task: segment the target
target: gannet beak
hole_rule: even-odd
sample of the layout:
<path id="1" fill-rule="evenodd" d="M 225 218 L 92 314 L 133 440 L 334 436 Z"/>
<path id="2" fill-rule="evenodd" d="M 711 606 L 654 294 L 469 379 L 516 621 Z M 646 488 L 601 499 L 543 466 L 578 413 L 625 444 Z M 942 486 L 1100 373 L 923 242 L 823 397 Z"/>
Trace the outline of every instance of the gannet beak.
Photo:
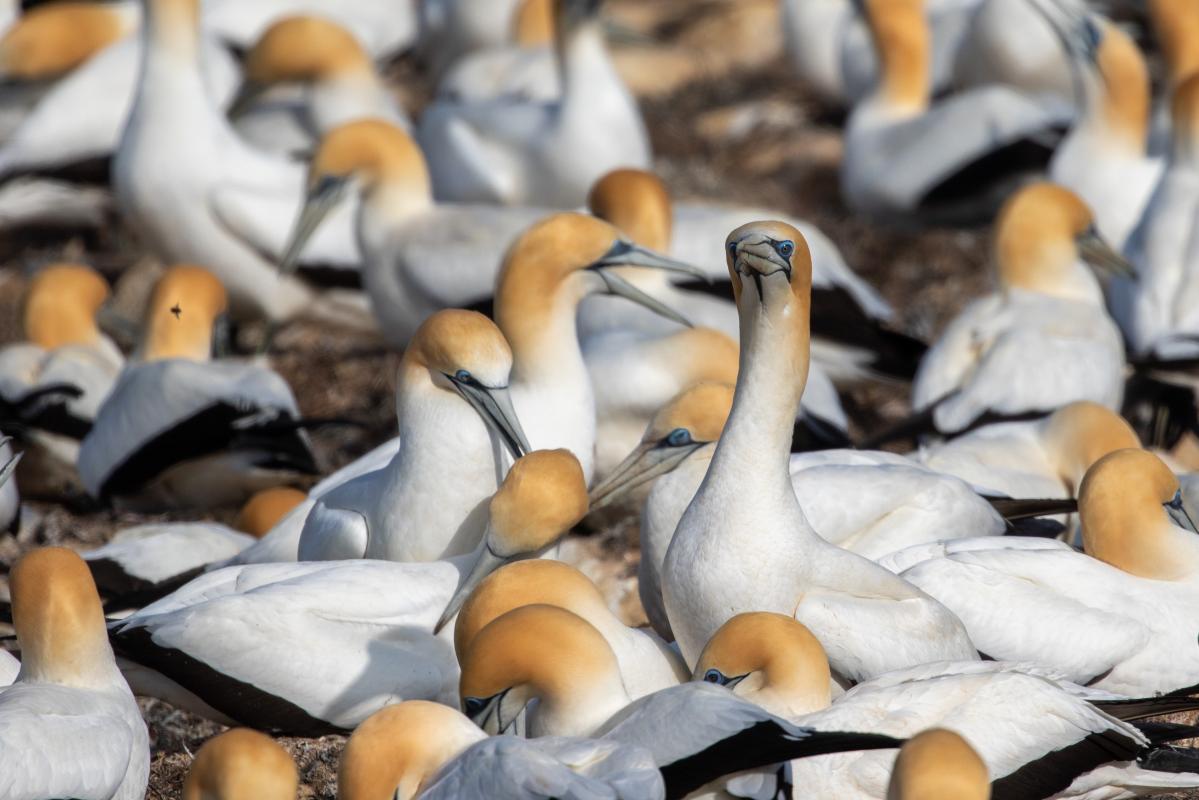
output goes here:
<path id="1" fill-rule="evenodd" d="M 710 277 L 700 269 L 686 263 L 664 256 L 634 243 L 623 240 L 617 240 L 603 257 L 590 266 L 594 269 L 624 266 L 656 269 L 686 275 L 690 277 L 710 282 Z"/>
<path id="2" fill-rule="evenodd" d="M 592 511 L 610 504 L 637 487 L 661 475 L 671 472 L 688 457 L 707 443 L 693 442 L 684 446 L 671 446 L 664 441 L 642 442 L 602 481 L 591 490 L 589 497 Z"/>
<path id="3" fill-rule="evenodd" d="M 311 188 L 308 193 L 286 248 L 280 261 L 279 268 L 282 273 L 289 274 L 294 272 L 303 248 L 325 218 L 341 200 L 350 181 L 350 177 L 342 175 L 322 175 Z"/>
<path id="4" fill-rule="evenodd" d="M 472 697 L 464 698 L 463 705 L 465 715 L 486 733 L 490 735 L 501 735 L 507 732 L 520 715 L 520 709 L 505 720 L 504 702 L 510 690 L 505 690 L 488 698 L 478 698 Z"/>
<path id="5" fill-rule="evenodd" d="M 514 559 L 496 554 L 486 542 L 490 532 L 490 527 L 484 537 L 484 547 L 470 571 L 453 595 L 434 628 L 434 635 L 438 634 L 458 612 L 464 603 L 483 580 L 493 572 Z"/>
<path id="6" fill-rule="evenodd" d="M 1175 524 L 1193 533 L 1199 533 L 1199 531 L 1186 508 L 1182 495 L 1181 490 L 1179 490 L 1170 501 L 1164 504 L 1168 515 Z"/>
<path id="7" fill-rule="evenodd" d="M 1076 241 L 1080 257 L 1100 275 L 1108 278 L 1119 277 L 1135 280 L 1137 276 L 1135 268 L 1104 239 L 1093 226 L 1078 237 Z"/>
<path id="8" fill-rule="evenodd" d="M 229 119 L 235 120 L 244 115 L 265 93 L 269 87 L 253 81 L 244 81 L 240 86 L 236 94 L 227 107 L 226 114 Z"/>
<path id="9" fill-rule="evenodd" d="M 613 272 L 603 269 L 594 269 L 604 283 L 608 294 L 622 297 L 640 305 L 665 318 L 676 322 L 687 327 L 693 327 L 692 323 L 685 317 L 662 302 L 641 291 L 623 278 Z"/>
<path id="10" fill-rule="evenodd" d="M 227 313 L 221 313 L 215 317 L 213 321 L 211 354 L 214 359 L 222 359 L 230 355 L 232 351 L 232 342 L 233 334 L 231 321 Z"/>
<path id="11" fill-rule="evenodd" d="M 10 479 L 21 459 L 24 452 L 18 452 L 0 468 L 0 487 L 4 486 L 6 482 Z M 0 448 L 12 441 L 11 437 L 0 437 Z"/>
<path id="12" fill-rule="evenodd" d="M 472 377 L 465 378 L 449 375 L 448 377 L 460 394 L 476 411 L 487 426 L 499 436 L 515 460 L 532 451 L 518 418 L 507 387 L 487 387 Z"/>

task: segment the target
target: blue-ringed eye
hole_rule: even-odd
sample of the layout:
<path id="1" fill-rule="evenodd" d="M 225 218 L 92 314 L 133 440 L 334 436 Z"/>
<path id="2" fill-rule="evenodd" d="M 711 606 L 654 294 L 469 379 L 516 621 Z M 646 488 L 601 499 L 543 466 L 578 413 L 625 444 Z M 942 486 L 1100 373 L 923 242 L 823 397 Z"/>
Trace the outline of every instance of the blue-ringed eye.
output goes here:
<path id="1" fill-rule="evenodd" d="M 472 717 L 481 712 L 485 706 L 485 700 L 475 697 L 466 697 L 463 701 L 463 705 L 464 711 L 467 716 Z"/>
<path id="2" fill-rule="evenodd" d="M 785 240 L 774 243 L 774 248 L 779 255 L 788 260 L 794 252 L 795 248 L 794 242 L 790 240 Z"/>
<path id="3" fill-rule="evenodd" d="M 460 369 L 455 373 L 454 377 L 456 381 L 465 382 L 471 380 L 472 377 L 470 372 L 464 369 Z"/>
<path id="4" fill-rule="evenodd" d="M 665 440 L 667 444 L 672 447 L 678 447 L 687 445 L 692 443 L 692 438 L 689 430 L 682 428 L 676 428 L 668 434 Z"/>
<path id="5" fill-rule="evenodd" d="M 714 668 L 707 670 L 703 677 L 703 681 L 719 685 L 725 684 L 727 680 L 723 674 L 718 670 Z"/>
<path id="6" fill-rule="evenodd" d="M 735 242 L 730 242 L 727 246 L 730 256 L 736 258 L 738 244 Z"/>

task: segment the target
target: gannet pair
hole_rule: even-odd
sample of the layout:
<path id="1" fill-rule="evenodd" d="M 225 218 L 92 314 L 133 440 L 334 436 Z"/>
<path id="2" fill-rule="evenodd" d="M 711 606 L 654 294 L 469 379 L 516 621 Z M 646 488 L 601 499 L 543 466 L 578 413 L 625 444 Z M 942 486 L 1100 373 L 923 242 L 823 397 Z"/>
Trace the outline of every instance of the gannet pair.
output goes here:
<path id="1" fill-rule="evenodd" d="M 1136 697 L 1193 689 L 1199 682 L 1199 654 L 1192 623 L 1199 598 L 1196 579 L 1199 557 L 1194 523 L 1182 500 L 1178 480 L 1157 457 L 1144 450 L 1119 450 L 1104 457 L 1089 470 L 1079 493 L 1084 554 L 1055 542 L 1032 543 L 1014 536 L 998 540 L 962 540 L 895 553 L 888 560 L 901 576 L 946 604 L 962 620 L 979 650 L 994 658 L 1037 662 L 1053 667 L 1073 681 Z"/>
<path id="2" fill-rule="evenodd" d="M 913 544 L 965 537 L 1004 534 L 1008 526 L 990 502 L 961 480 L 923 467 L 904 457 L 876 451 L 830 450 L 790 456 L 790 483 L 806 517 L 819 537 L 873 560 Z M 654 629 L 666 638 L 673 638 L 661 597 L 661 568 L 678 523 L 705 477 L 734 398 L 732 386 L 705 382 L 687 389 L 660 410 L 645 432 L 640 444 L 591 494 L 593 510 L 647 482 L 654 481 L 641 511 L 638 586 L 642 604 Z"/>
<path id="3" fill-rule="evenodd" d="M 728 234 L 726 254 L 742 323 L 741 360 L 733 406 L 704 481 L 682 517 L 662 567 L 663 600 L 668 619 L 684 658 L 693 665 L 706 641 L 728 618 L 743 611 L 771 610 L 794 615 L 822 638 L 837 676 L 853 683 L 891 670 L 931 661 L 972 659 L 978 656 L 961 623 L 937 601 L 870 561 L 822 540 L 808 523 L 791 483 L 789 433 L 803 393 L 808 364 L 811 256 L 800 232 L 784 223 L 749 223 Z"/>
<path id="4" fill-rule="evenodd" d="M 638 106 L 608 57 L 596 0 L 560 0 L 555 6 L 556 43 L 561 72 L 561 97 L 547 102 L 502 97 L 476 102 L 438 98 L 424 111 L 418 127 L 418 137 L 429 163 L 435 193 L 439 199 L 574 208 L 582 203 L 595 180 L 616 167 L 649 168 L 651 157 L 649 139 Z"/>
<path id="5" fill-rule="evenodd" d="M 269 368 L 250 362 L 209 359 L 214 347 L 220 349 L 227 296 L 223 285 L 207 270 L 192 266 L 175 266 L 160 279 L 146 308 L 141 345 L 105 400 L 79 450 L 78 468 L 83 485 L 96 500 L 130 506 L 171 507 L 202 507 L 243 502 L 252 492 L 317 472 L 315 460 L 294 396 L 285 380 Z"/>
<path id="6" fill-rule="evenodd" d="M 907 433 L 931 430 L 944 435 L 958 434 L 990 422 L 1044 415 L 1072 401 L 1090 400 L 1111 408 L 1119 408 L 1124 386 L 1124 350 L 1120 332 L 1106 312 L 1101 288 L 1088 266 L 1103 275 L 1129 275 L 1132 270 L 1096 230 L 1094 217 L 1084 202 L 1066 188 L 1040 182 L 1021 190 L 1007 202 L 997 223 L 994 249 L 1001 289 L 968 305 L 948 326 L 921 363 L 913 386 L 912 401 L 918 417 L 902 424 Z"/>
<path id="7" fill-rule="evenodd" d="M 1054 679 L 1029 665 L 980 662 L 930 664 L 857 685 L 830 703 L 828 661 L 819 640 L 787 614 L 747 613 L 732 618 L 712 637 L 696 665 L 693 678 L 718 685 L 793 723 L 822 730 L 867 730 L 904 738 L 934 726 L 955 732 L 978 753 L 982 775 L 989 775 L 996 798 L 1073 798 L 1128 797 L 1199 785 L 1199 760 L 1192 752 L 1172 750 L 1138 728 L 1104 711 L 1104 701 L 1094 704 L 1084 697 L 1089 691 Z M 887 799 L 894 754 L 875 751 L 792 761 L 792 782 L 812 797 Z"/>
<path id="8" fill-rule="evenodd" d="M 305 518 L 297 553 L 301 561 L 349 558 L 377 558 L 395 561 L 431 561 L 474 551 L 482 538 L 487 521 L 486 502 L 501 483 L 508 461 L 531 451 L 508 392 L 513 353 L 496 325 L 477 312 L 445 309 L 428 318 L 418 330 L 400 362 L 396 399 L 400 448 L 388 464 L 347 481 L 320 496 Z"/>
<path id="9" fill-rule="evenodd" d="M 526 712 L 528 737 L 588 737 L 646 748 L 660 769 L 668 797 L 681 797 L 731 773 L 777 764 L 788 759 L 833 752 L 898 746 L 898 740 L 867 734 L 794 726 L 726 692 L 700 682 L 689 682 L 633 700 L 623 685 L 616 659 L 604 638 L 583 619 L 563 609 L 547 605 L 529 605 L 505 613 L 480 630 L 468 646 L 461 662 L 460 696 L 465 714 L 488 733 L 501 734 L 511 729 L 522 711 Z"/>
<path id="10" fill-rule="evenodd" d="M 200 49 L 198 0 L 146 0 L 146 18 L 142 33 L 144 51 L 134 104 L 112 165 L 114 190 L 122 216 L 164 260 L 206 264 L 215 271 L 229 291 L 231 315 L 238 319 L 261 317 L 280 322 L 301 314 L 312 314 L 357 327 L 368 326 L 357 293 L 331 290 L 317 295 L 308 284 L 294 277 L 279 278 L 273 265 L 284 246 L 285 234 L 303 199 L 304 169 L 280 156 L 256 150 L 241 140 L 206 92 L 199 65 Z M 353 269 L 359 261 L 350 212 L 326 227 L 326 238 L 313 242 L 305 254 L 305 264 L 335 268 L 333 283 L 355 284 Z"/>
<path id="11" fill-rule="evenodd" d="M 284 18 L 269 26 L 245 57 L 243 83 L 229 110 L 239 133 L 265 150 L 310 153 L 322 136 L 340 124 L 368 117 L 381 118 L 409 130 L 411 122 L 377 72 L 373 61 L 352 33 L 323 16 L 298 15 Z M 299 87 L 299 97 L 276 98 L 280 89 Z"/>
<path id="12" fill-rule="evenodd" d="M 95 798 L 99 800 L 139 800 L 144 796 L 149 776 L 149 736 L 137 705 L 116 664 L 108 639 L 100 601 L 86 565 L 75 553 L 61 548 L 41 548 L 22 557 L 10 575 L 14 625 L 21 650 L 21 667 L 14 683 L 0 691 L 0 785 L 6 798 Z"/>
<path id="13" fill-rule="evenodd" d="M 264 564 L 230 567 L 207 573 L 115 625 L 111 635 L 132 686 L 140 694 L 150 694 L 223 723 L 233 720 L 259 729 L 309 735 L 348 730 L 388 703 L 411 698 L 456 703 L 458 667 L 453 650 L 453 625 L 434 633 L 437 623 L 446 621 L 488 573 L 510 560 L 551 553 L 560 537 L 583 517 L 587 509 L 586 488 L 578 461 L 566 451 L 535 451 L 515 463 L 489 505 L 489 528 L 475 553 L 428 563 L 402 563 L 365 559 L 330 562 Z M 279 670 L 286 663 L 304 663 L 303 670 Z"/>
<path id="14" fill-rule="evenodd" d="M 106 280 L 88 266 L 76 264 L 56 264 L 44 268 L 31 279 L 23 300 L 22 318 L 25 340 L 0 349 L 0 427 L 20 437 L 31 451 L 24 471 L 27 487 L 39 493 L 70 494 L 77 490 L 79 479 L 75 468 L 81 441 L 88 433 L 125 362 L 119 348 L 98 328 L 97 317 L 111 294 Z"/>
<path id="15" fill-rule="evenodd" d="M 1068 124 L 1072 112 L 1067 105 L 1033 96 L 1004 85 L 990 85 L 959 92 L 934 102 L 929 79 L 929 31 L 920 0 L 866 0 L 865 6 L 872 37 L 881 62 L 880 76 L 872 92 L 854 107 L 847 124 L 841 174 L 842 193 L 851 209 L 884 220 L 907 222 L 929 219 L 954 222 L 989 218 L 1013 187 L 1045 167 L 1053 148 L 1043 140 Z"/>

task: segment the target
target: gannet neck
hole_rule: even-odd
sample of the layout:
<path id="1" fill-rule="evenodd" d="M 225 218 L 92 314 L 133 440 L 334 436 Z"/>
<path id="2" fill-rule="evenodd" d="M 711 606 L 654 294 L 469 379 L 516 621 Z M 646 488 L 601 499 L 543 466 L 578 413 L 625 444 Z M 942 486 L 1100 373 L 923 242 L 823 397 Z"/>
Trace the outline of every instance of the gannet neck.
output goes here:
<path id="1" fill-rule="evenodd" d="M 72 344 L 91 345 L 101 340 L 101 334 L 94 317 L 109 295 L 108 285 L 98 273 L 84 265 L 60 264 L 44 268 L 33 278 L 25 296 L 23 315 L 25 337 L 46 350 Z"/>
<path id="2" fill-rule="evenodd" d="M 576 115 L 574 109 L 579 109 L 578 116 L 583 116 L 585 107 L 594 102 L 596 94 L 594 90 L 597 86 L 623 85 L 609 56 L 603 34 L 602 23 L 597 19 L 589 19 L 578 25 L 577 29 L 563 34 L 558 39 L 558 49 L 562 91 L 560 116 L 568 118 Z"/>
<path id="3" fill-rule="evenodd" d="M 1102 304 L 1102 293 L 1097 280 L 1080 259 L 1077 238 L 1093 226 L 1093 217 L 1087 205 L 1071 191 L 1051 183 L 1037 183 L 1020 190 L 1004 205 L 996 225 L 994 250 L 1001 284 L 1005 289 L 1015 289 Z"/>
<path id="4" fill-rule="evenodd" d="M 885 800 L 987 800 L 990 796 L 990 777 L 986 764 L 966 740 L 956 733 L 943 729 L 929 729 L 913 737 L 902 746 L 893 768 Z"/>
<path id="5" fill-rule="evenodd" d="M 875 48 L 881 62 L 880 79 L 872 97 L 872 102 L 897 112 L 913 114 L 927 109 L 930 100 L 931 36 L 922 0 L 869 0 L 866 4 L 868 22 Z"/>
<path id="6" fill-rule="evenodd" d="M 1199 538 L 1194 531 L 1181 528 L 1172 522 L 1164 505 L 1176 501 L 1179 489 L 1178 479 L 1161 460 L 1148 451 L 1127 449 L 1110 453 L 1095 464 L 1088 472 L 1080 490 L 1079 503 L 1084 548 L 1087 553 L 1123 571 L 1143 578 L 1168 581 L 1189 580 L 1199 575 Z"/>
<path id="7" fill-rule="evenodd" d="M 14 625 L 22 651 L 21 668 L 17 681 L 52 683 L 83 688 L 107 689 L 124 684 L 108 641 L 103 611 L 93 578 L 84 561 L 72 551 L 62 548 L 49 547 L 33 551 L 22 558 L 12 570 L 10 581 Z"/>
<path id="8" fill-rule="evenodd" d="M 1172 95 L 1171 112 L 1173 130 L 1171 148 L 1171 165 L 1188 167 L 1199 171 L 1199 74 L 1194 74 L 1177 86 Z"/>
<path id="9" fill-rule="evenodd" d="M 212 738 L 199 749 L 186 778 L 182 795 L 183 800 L 292 800 L 297 795 L 299 780 L 297 769 L 290 756 L 270 736 L 244 728 L 235 728 Z"/>
<path id="10" fill-rule="evenodd" d="M 1151 100 L 1149 74 L 1143 56 L 1132 39 L 1114 24 L 1105 21 L 1102 25 L 1103 37 L 1097 59 L 1098 75 L 1092 75 L 1087 82 L 1087 110 L 1078 125 L 1087 130 L 1101 146 L 1113 152 L 1128 156 L 1144 157 L 1147 145 Z"/>
<path id="11" fill-rule="evenodd" d="M 486 734 L 455 709 L 433 702 L 413 700 L 386 707 L 366 719 L 353 733 L 346 745 L 338 770 L 338 800 L 378 800 L 395 798 L 411 800 L 419 795 L 426 783 L 443 766 L 473 744 L 485 738 Z"/>
<path id="12" fill-rule="evenodd" d="M 389 92 L 369 61 L 359 66 L 344 68 L 321 78 L 312 85 L 309 105 L 314 125 L 319 131 L 328 131 L 339 125 L 379 114 L 389 114 L 390 103 Z"/>
<path id="13" fill-rule="evenodd" d="M 553 0 L 522 0 L 514 15 L 512 37 L 516 44 L 526 48 L 538 47 L 550 44 L 554 39 L 555 20 Z"/>
<path id="14" fill-rule="evenodd" d="M 163 63 L 170 64 L 175 69 L 187 64 L 199 79 L 198 61 L 200 32 L 199 23 L 199 0 L 146 0 L 146 17 L 143 29 L 143 38 L 147 46 L 144 58 L 147 65 Z M 154 71 L 148 71 L 145 77 L 149 78 L 154 75 Z"/>
<path id="15" fill-rule="evenodd" d="M 1170 85 L 1176 87 L 1199 70 L 1199 6 L 1189 0 L 1149 0 L 1150 15 L 1157 39 L 1160 43 L 1168 69 Z"/>
<path id="16" fill-rule="evenodd" d="M 1050 416 L 1043 423 L 1042 441 L 1046 454 L 1071 494 L 1076 494 L 1087 471 L 1101 458 L 1117 450 L 1140 447 L 1140 441 L 1130 425 L 1117 413 L 1099 404 L 1087 401 L 1081 401 L 1067 405 Z"/>

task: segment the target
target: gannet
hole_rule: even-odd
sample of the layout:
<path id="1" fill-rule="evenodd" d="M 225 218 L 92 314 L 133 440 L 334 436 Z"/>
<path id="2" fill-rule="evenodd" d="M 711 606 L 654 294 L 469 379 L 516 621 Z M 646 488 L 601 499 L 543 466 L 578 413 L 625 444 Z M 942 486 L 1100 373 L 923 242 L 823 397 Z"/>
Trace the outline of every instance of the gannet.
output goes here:
<path id="1" fill-rule="evenodd" d="M 112 640 L 135 692 L 164 698 L 175 705 L 227 724 L 233 721 L 262 730 L 309 736 L 350 730 L 384 705 L 406 699 L 427 699 L 456 704 L 459 668 L 453 652 L 453 626 L 434 627 L 449 620 L 468 595 L 491 571 L 514 559 L 555 554 L 557 541 L 587 513 L 586 488 L 578 462 L 567 451 L 536 451 L 518 460 L 489 504 L 489 531 L 474 553 L 436 562 L 404 563 L 367 559 L 226 567 L 206 574 L 114 625 Z M 279 670 L 279 664 L 305 664 L 302 670 Z"/>
<path id="2" fill-rule="evenodd" d="M 547 604 L 519 607 L 492 621 L 475 636 L 462 662 L 460 693 L 464 712 L 487 732 L 500 735 L 511 728 L 523 709 L 527 716 L 529 737 L 564 736 L 591 737 L 649 749 L 662 774 L 668 797 L 682 797 L 729 773 L 776 764 L 788 758 L 848 750 L 894 747 L 900 742 L 888 737 L 796 727 L 728 693 L 702 683 L 689 683 L 662 690 L 633 701 L 625 690 L 614 653 L 596 629 L 571 612 Z"/>
<path id="3" fill-rule="evenodd" d="M 1114 716 L 1081 695 L 1087 690 L 1058 682 L 1031 666 L 1029 675 L 1015 665 L 980 662 L 932 664 L 883 676 L 854 687 L 830 703 L 828 662 L 818 639 L 789 616 L 757 613 L 735 616 L 714 636 L 697 663 L 693 678 L 725 687 L 735 694 L 799 725 L 842 730 L 866 729 L 898 737 L 910 736 L 935 726 L 957 733 L 976 750 L 992 780 L 995 797 L 1081 798 L 1128 797 L 1199 784 L 1199 757 L 1161 746 L 1152 733 Z M 812 796 L 883 800 L 886 796 L 894 754 L 882 751 L 792 762 L 792 779 Z"/>
<path id="4" fill-rule="evenodd" d="M 438 99 L 425 109 L 418 126 L 418 137 L 429 163 L 436 195 L 441 200 L 494 202 L 510 205 L 532 204 L 571 209 L 582 203 L 595 180 L 612 169 L 620 167 L 648 168 L 651 157 L 649 139 L 638 106 L 608 57 L 595 0 L 561 0 L 555 7 L 556 43 L 561 73 L 561 97 L 549 103 L 504 97 L 476 102 Z"/>
<path id="5" fill-rule="evenodd" d="M 614 742 L 569 738 L 526 740 L 515 737 L 489 737 L 456 709 L 423 701 L 408 701 L 385 708 L 370 717 L 354 732 L 346 746 L 338 771 L 338 800 L 364 800 L 479 797 L 516 800 L 537 796 L 565 797 L 614 796 L 649 800 L 665 796 L 661 776 L 649 751 Z"/>
<path id="6" fill-rule="evenodd" d="M 738 228 L 728 235 L 726 252 L 741 319 L 741 364 L 732 410 L 717 445 L 706 477 L 680 522 L 662 565 L 663 600 L 669 621 L 684 658 L 692 664 L 710 635 L 730 616 L 747 610 L 775 610 L 793 615 L 823 637 L 836 673 L 845 681 L 861 681 L 890 670 L 935 660 L 976 658 L 976 652 L 959 621 L 934 599 L 866 559 L 823 541 L 811 527 L 791 486 L 789 432 L 803 392 L 809 358 L 810 254 L 801 233 L 785 223 L 755 222 Z"/>
<path id="7" fill-rule="evenodd" d="M 542 604 L 563 608 L 579 616 L 598 630 L 611 647 L 619 665 L 622 680 L 630 696 L 635 699 L 687 680 L 690 674 L 678 654 L 653 633 L 627 627 L 609 610 L 603 596 L 593 582 L 575 568 L 557 561 L 542 559 L 517 562 L 500 568 L 481 582 L 463 605 L 455 623 L 454 647 L 460 661 L 479 631 L 493 620 L 513 609 L 527 605 Z"/>
<path id="8" fill-rule="evenodd" d="M 1069 15 L 1065 20 L 1053 15 L 1070 50 L 1083 91 L 1083 105 L 1073 126 L 1055 152 L 1049 168 L 1050 179 L 1076 192 L 1093 210 L 1098 231 L 1120 251 L 1141 216 L 1164 166 L 1161 160 L 1146 155 L 1150 105 L 1148 69 L 1139 50 L 1131 38 L 1112 23 L 1082 10 Z"/>
<path id="9" fill-rule="evenodd" d="M 10 575 L 14 625 L 21 650 L 21 668 L 14 683 L 0 692 L 0 768 L 6 798 L 73 798 L 103 800 L 142 800 L 149 777 L 149 736 L 137 705 L 118 669 L 106 635 L 104 615 L 92 579 L 81 558 L 64 548 L 42 548 L 28 553 L 17 562 Z"/>
<path id="10" fill-rule="evenodd" d="M 269 368 L 250 362 L 208 359 L 215 343 L 219 350 L 228 296 L 219 280 L 205 269 L 187 265 L 170 268 L 156 285 L 145 312 L 142 342 L 98 412 L 95 422 L 80 448 L 78 466 L 83 484 L 92 496 L 104 502 L 153 507 L 210 506 L 243 502 L 252 492 L 318 472 L 294 396 L 284 379 Z"/>
<path id="11" fill-rule="evenodd" d="M 304 493 L 286 486 L 258 491 L 244 505 L 232 527 L 213 522 L 177 522 L 149 523 L 120 530 L 104 545 L 83 554 L 101 595 L 109 609 L 133 608 L 163 596 L 203 571 L 209 564 L 231 558 L 256 541 L 293 507 L 305 499 Z"/>
<path id="12" fill-rule="evenodd" d="M 911 222 L 923 220 L 962 222 L 989 218 L 1013 187 L 1045 167 L 1053 148 L 1043 140 L 1068 124 L 1072 112 L 1068 105 L 1035 97 L 1001 84 L 960 91 L 934 102 L 928 76 L 929 32 L 920 0 L 864 0 L 872 36 L 882 64 L 881 76 L 872 92 L 854 107 L 847 124 L 841 174 L 842 193 L 851 209 L 884 221 Z"/>
<path id="13" fill-rule="evenodd" d="M 124 357 L 114 343 L 99 329 L 96 318 L 110 295 L 107 282 L 90 267 L 79 264 L 54 264 L 40 270 L 30 282 L 23 300 L 22 319 L 25 341 L 0 348 L 0 426 L 18 435 L 33 452 L 24 472 L 30 488 L 53 494 L 70 493 L 79 481 L 75 468 L 80 442 L 90 430 L 96 416 L 124 364 Z"/>
<path id="14" fill-rule="evenodd" d="M 196 753 L 184 783 L 182 800 L 295 800 L 299 786 L 299 778 L 296 766 L 286 751 L 265 734 L 243 728 L 237 728 L 220 734 L 208 740 Z"/>
<path id="15" fill-rule="evenodd" d="M 488 38 L 457 58 L 436 80 L 437 95 L 451 100 L 475 102 L 509 96 L 516 96 L 539 101 L 553 101 L 561 94 L 560 72 L 554 49 L 554 0 L 521 0 L 512 13 L 508 40 L 493 41 L 497 28 L 489 25 L 479 32 Z M 459 14 L 466 10 L 474 20 L 502 9 L 503 2 L 460 1 L 450 3 Z M 459 35 L 475 24 L 459 25 L 452 26 Z M 430 52 L 431 57 L 443 59 L 447 48 L 443 47 L 440 52 Z"/>
<path id="16" fill-rule="evenodd" d="M 792 488 L 814 530 L 826 541 L 873 559 L 913 544 L 970 536 L 1002 535 L 1006 528 L 1004 518 L 964 481 L 925 468 L 901 456 L 876 451 L 830 450 L 791 456 L 789 469 Z M 653 481 L 641 511 L 638 586 L 642 604 L 654 629 L 665 638 L 673 638 L 661 597 L 661 568 L 678 523 L 705 476 L 733 400 L 733 388 L 728 385 L 701 383 L 682 392 L 656 414 L 639 444 L 609 478 L 596 485 L 591 493 L 593 511 L 640 485 Z"/>
<path id="17" fill-rule="evenodd" d="M 298 15 L 283 18 L 270 25 L 246 55 L 243 82 L 229 110 L 240 134 L 265 149 L 310 152 L 325 133 L 344 123 L 363 118 L 381 118 L 407 129 L 411 127 L 409 119 L 379 75 L 371 58 L 351 32 L 322 16 Z M 290 102 L 275 98 L 274 88 L 300 87 L 299 97 Z"/>
<path id="18" fill-rule="evenodd" d="M 916 735 L 903 744 L 893 766 L 885 800 L 991 800 L 990 778 L 985 764 L 968 742 L 956 733 L 940 728 L 931 728 Z"/>
<path id="19" fill-rule="evenodd" d="M 994 658 L 1037 662 L 1056 668 L 1072 681 L 1135 697 L 1193 689 L 1199 682 L 1199 654 L 1191 624 L 1199 598 L 1199 552 L 1192 520 L 1182 501 L 1178 480 L 1158 458 L 1145 450 L 1125 449 L 1107 455 L 1090 468 L 1079 492 L 1084 554 L 1056 542 L 1032 552 L 1017 536 L 992 541 L 958 540 L 919 554 L 923 558 L 907 559 L 901 550 L 899 568 L 914 560 L 900 575 L 944 602 L 959 615 L 980 651 Z"/>
<path id="20" fill-rule="evenodd" d="M 356 293 L 330 290 L 316 295 L 310 285 L 294 277 L 279 278 L 273 265 L 284 243 L 288 223 L 303 199 L 304 173 L 302 166 L 244 144 L 205 91 L 199 66 L 199 0 L 145 0 L 146 16 L 142 37 L 144 53 L 134 103 L 112 165 L 113 185 L 120 212 L 153 251 L 166 260 L 208 264 L 230 291 L 230 313 L 237 319 L 263 317 L 280 322 L 301 314 L 310 314 L 358 327 L 370 324 L 361 312 L 362 300 Z M 304 255 L 307 264 L 335 268 L 336 283 L 353 285 L 359 256 L 352 232 L 353 218 L 348 208 L 338 224 L 328 224 L 324 241 L 314 241 Z"/>
<path id="21" fill-rule="evenodd" d="M 1043 419 L 988 425 L 945 442 L 925 446 L 912 454 L 913 458 L 939 472 L 956 476 L 989 495 L 1017 497 L 1057 498 L 1076 497 L 1086 471 L 1103 456 L 1116 450 L 1142 446 L 1137 435 L 1125 420 L 1109 408 L 1089 401 L 1078 401 L 1067 405 Z"/>
<path id="22" fill-rule="evenodd" d="M 508 392 L 512 353 L 496 325 L 476 311 L 443 310 L 428 318 L 413 338 L 400 363 L 396 402 L 401 448 L 386 465 L 348 481 L 323 494 L 308 513 L 299 542 L 298 557 L 303 561 L 343 558 L 377 558 L 398 561 L 430 561 L 473 551 L 481 540 L 487 520 L 486 501 L 497 490 L 509 462 L 530 450 Z"/>
<path id="23" fill-rule="evenodd" d="M 970 304 L 950 323 L 922 361 L 913 385 L 912 401 L 917 417 L 900 425 L 909 432 L 933 431 L 945 435 L 958 434 L 992 422 L 1042 416 L 1072 401 L 1089 400 L 1114 409 L 1120 406 L 1124 381 L 1124 350 L 1120 332 L 1107 313 L 1099 283 L 1090 268 L 1103 275 L 1129 275 L 1132 269 L 1096 230 L 1094 216 L 1076 194 L 1054 184 L 1036 183 L 1021 190 L 1006 203 L 997 223 L 994 249 L 1000 289 Z"/>

